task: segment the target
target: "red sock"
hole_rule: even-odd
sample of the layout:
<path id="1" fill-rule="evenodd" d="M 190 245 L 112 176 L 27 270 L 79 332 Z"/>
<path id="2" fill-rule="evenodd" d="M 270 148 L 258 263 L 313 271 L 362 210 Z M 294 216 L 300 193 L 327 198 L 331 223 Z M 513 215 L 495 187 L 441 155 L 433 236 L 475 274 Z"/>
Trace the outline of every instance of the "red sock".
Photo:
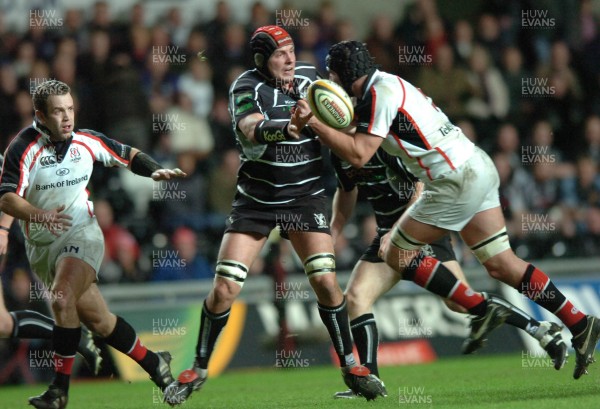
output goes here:
<path id="1" fill-rule="evenodd" d="M 146 347 L 142 344 L 139 338 L 140 337 L 136 337 L 136 340 L 131 350 L 126 353 L 126 354 L 137 362 L 138 362 L 142 361 L 145 357 L 148 351 Z"/>
<path id="2" fill-rule="evenodd" d="M 472 313 L 476 315 L 484 315 L 485 309 L 481 307 L 485 306 L 485 299 L 481 294 L 474 291 L 457 278 L 437 259 L 419 254 L 409 265 L 404 272 L 403 277 L 413 281 L 418 285 L 428 290 L 433 293 L 449 299 L 453 301 L 467 309 Z"/>

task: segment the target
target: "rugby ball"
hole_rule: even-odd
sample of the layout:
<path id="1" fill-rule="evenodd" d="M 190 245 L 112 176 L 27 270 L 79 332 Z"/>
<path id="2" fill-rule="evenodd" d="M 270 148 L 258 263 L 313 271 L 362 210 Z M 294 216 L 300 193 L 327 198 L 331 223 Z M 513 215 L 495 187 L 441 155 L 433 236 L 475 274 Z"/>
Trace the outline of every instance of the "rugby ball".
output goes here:
<path id="1" fill-rule="evenodd" d="M 354 113 L 352 101 L 344 89 L 334 82 L 326 79 L 320 79 L 313 82 L 309 87 L 307 91 L 307 100 L 314 116 L 322 122 L 334 128 L 340 129 L 349 126 L 352 121 Z"/>

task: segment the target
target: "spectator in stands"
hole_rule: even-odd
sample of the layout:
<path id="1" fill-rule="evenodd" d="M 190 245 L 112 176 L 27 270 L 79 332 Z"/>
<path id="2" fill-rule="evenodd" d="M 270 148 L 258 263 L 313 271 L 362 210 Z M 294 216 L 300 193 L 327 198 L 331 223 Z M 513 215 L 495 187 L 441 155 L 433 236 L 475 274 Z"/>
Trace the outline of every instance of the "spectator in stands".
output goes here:
<path id="1" fill-rule="evenodd" d="M 237 174 L 240 164 L 239 153 L 237 149 L 231 149 L 224 152 L 218 165 L 212 171 L 209 176 L 207 193 L 208 199 L 208 204 L 211 212 L 224 221 L 226 216 L 230 213 L 233 199 L 237 189 Z"/>
<path id="2" fill-rule="evenodd" d="M 509 161 L 511 169 L 522 168 L 522 160 L 521 143 L 517 127 L 514 124 L 506 122 L 500 126 L 496 134 L 495 149 L 494 147 L 495 152 L 505 154 Z"/>
<path id="3" fill-rule="evenodd" d="M 192 105 L 192 113 L 202 119 L 207 118 L 211 111 L 213 105 L 214 95 L 214 89 L 212 83 L 212 70 L 210 64 L 198 58 L 191 57 L 188 61 L 187 70 L 179 77 L 177 86 L 180 92 L 184 93 L 191 99 Z"/>
<path id="4" fill-rule="evenodd" d="M 438 48 L 437 53 L 433 55 L 433 66 L 425 66 L 421 67 L 419 76 L 417 83 L 425 93 L 435 101 L 437 105 L 441 107 L 451 120 L 466 116 L 465 103 L 471 94 L 471 88 L 466 76 L 466 72 L 461 68 L 455 66 L 453 53 L 450 45 L 444 45 Z"/>
<path id="5" fill-rule="evenodd" d="M 365 42 L 372 56 L 382 68 L 385 72 L 398 72 L 398 48 L 394 33 L 394 24 L 389 15 L 384 14 L 380 14 L 371 19 L 369 32 Z"/>
<path id="6" fill-rule="evenodd" d="M 454 24 L 453 38 L 452 45 L 453 43 L 457 65 L 466 68 L 473 49 L 475 46 L 473 29 L 470 23 L 466 20 L 459 20 Z"/>
<path id="7" fill-rule="evenodd" d="M 186 227 L 179 227 L 173 234 L 171 238 L 172 246 L 172 250 L 154 252 L 153 261 L 153 268 L 152 281 L 159 281 L 188 280 L 203 279 L 212 279 L 214 275 L 212 267 L 208 262 L 198 251 L 197 235 L 193 230 Z"/>
<path id="8" fill-rule="evenodd" d="M 494 66 L 499 66 L 501 62 L 501 57 L 504 44 L 502 43 L 500 22 L 497 17 L 491 14 L 486 13 L 479 16 L 477 29 L 477 42 L 487 50 L 490 56 L 491 62 Z"/>
<path id="9" fill-rule="evenodd" d="M 508 88 L 509 108 L 507 118 L 520 124 L 522 121 L 526 121 L 534 111 L 535 107 L 535 99 L 530 95 L 524 91 L 524 83 L 526 84 L 528 79 L 533 78 L 533 75 L 523 66 L 523 57 L 521 51 L 516 47 L 508 47 L 504 49 L 502 56 L 502 67 L 501 67 L 503 78 Z"/>
<path id="10" fill-rule="evenodd" d="M 596 164 L 600 164 L 600 116 L 596 115 L 591 115 L 585 120 L 584 131 L 584 138 L 585 146 L 584 151 L 588 152 Z"/>

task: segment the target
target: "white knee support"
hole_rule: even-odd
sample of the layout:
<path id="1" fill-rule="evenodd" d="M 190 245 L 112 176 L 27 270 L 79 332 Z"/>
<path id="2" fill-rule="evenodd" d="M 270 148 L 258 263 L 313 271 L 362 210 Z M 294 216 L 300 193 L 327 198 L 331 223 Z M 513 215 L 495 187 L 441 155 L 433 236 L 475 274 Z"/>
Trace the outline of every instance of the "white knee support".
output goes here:
<path id="1" fill-rule="evenodd" d="M 506 229 L 504 226 L 501 230 L 471 247 L 471 249 L 475 256 L 482 264 L 491 258 L 500 253 L 511 248 Z"/>
<path id="2" fill-rule="evenodd" d="M 335 263 L 335 258 L 334 254 L 328 253 L 318 253 L 308 257 L 304 262 L 304 269 L 306 274 L 308 278 L 310 278 L 330 273 L 335 273 L 336 264 Z"/>
<path id="3" fill-rule="evenodd" d="M 233 260 L 219 260 L 216 265 L 216 275 L 234 282 L 238 284 L 242 287 L 247 276 L 248 268 L 243 264 L 237 261 Z"/>
<path id="4" fill-rule="evenodd" d="M 426 244 L 419 241 L 413 238 L 405 232 L 401 231 L 399 227 L 395 226 L 392 233 L 391 240 L 392 244 L 397 247 L 401 249 L 410 251 L 414 251 L 418 250 Z"/>

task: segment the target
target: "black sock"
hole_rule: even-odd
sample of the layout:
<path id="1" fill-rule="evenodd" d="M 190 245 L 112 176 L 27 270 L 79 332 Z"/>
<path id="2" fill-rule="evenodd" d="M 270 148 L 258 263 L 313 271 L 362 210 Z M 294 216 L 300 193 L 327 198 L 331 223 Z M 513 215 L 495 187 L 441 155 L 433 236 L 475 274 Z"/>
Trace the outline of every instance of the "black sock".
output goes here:
<path id="1" fill-rule="evenodd" d="M 534 336 L 541 323 L 534 318 L 530 316 L 525 312 L 512 304 L 505 301 L 505 300 L 494 294 L 489 294 L 491 299 L 493 298 L 496 302 L 501 304 L 505 306 L 511 310 L 511 314 L 506 318 L 506 324 L 519 328 L 525 331 L 530 335 Z"/>
<path id="2" fill-rule="evenodd" d="M 148 373 L 152 375 L 155 373 L 159 362 L 157 355 L 142 345 L 133 327 L 122 318 L 117 315 L 117 321 L 114 330 L 109 336 L 105 338 L 105 342 L 119 351 L 127 355 L 133 359 Z"/>
<path id="3" fill-rule="evenodd" d="M 340 305 L 333 307 L 328 307 L 318 303 L 319 314 L 329 333 L 342 367 L 348 366 L 352 366 L 356 364 L 353 354 L 352 347 L 352 343 L 345 297 Z"/>
<path id="4" fill-rule="evenodd" d="M 68 394 L 72 366 L 81 335 L 81 328 L 67 328 L 54 325 L 52 332 L 52 341 L 54 353 L 55 375 L 52 384 L 60 388 Z"/>
<path id="5" fill-rule="evenodd" d="M 351 321 L 350 324 L 354 342 L 357 348 L 360 359 L 360 363 L 368 368 L 372 374 L 379 376 L 377 361 L 377 352 L 379 340 L 378 335 L 378 331 L 375 319 L 373 313 L 368 313 L 360 316 Z"/>
<path id="6" fill-rule="evenodd" d="M 200 327 L 198 337 L 196 349 L 196 365 L 203 369 L 207 369 L 208 363 L 217 340 L 222 330 L 225 326 L 229 317 L 231 309 L 228 310 L 220 314 L 214 314 L 208 310 L 205 299 L 201 313 Z"/>
<path id="7" fill-rule="evenodd" d="M 10 337 L 24 339 L 48 339 L 52 338 L 52 330 L 54 325 L 54 321 L 52 318 L 32 310 L 10 311 L 14 324 L 13 333 Z"/>

